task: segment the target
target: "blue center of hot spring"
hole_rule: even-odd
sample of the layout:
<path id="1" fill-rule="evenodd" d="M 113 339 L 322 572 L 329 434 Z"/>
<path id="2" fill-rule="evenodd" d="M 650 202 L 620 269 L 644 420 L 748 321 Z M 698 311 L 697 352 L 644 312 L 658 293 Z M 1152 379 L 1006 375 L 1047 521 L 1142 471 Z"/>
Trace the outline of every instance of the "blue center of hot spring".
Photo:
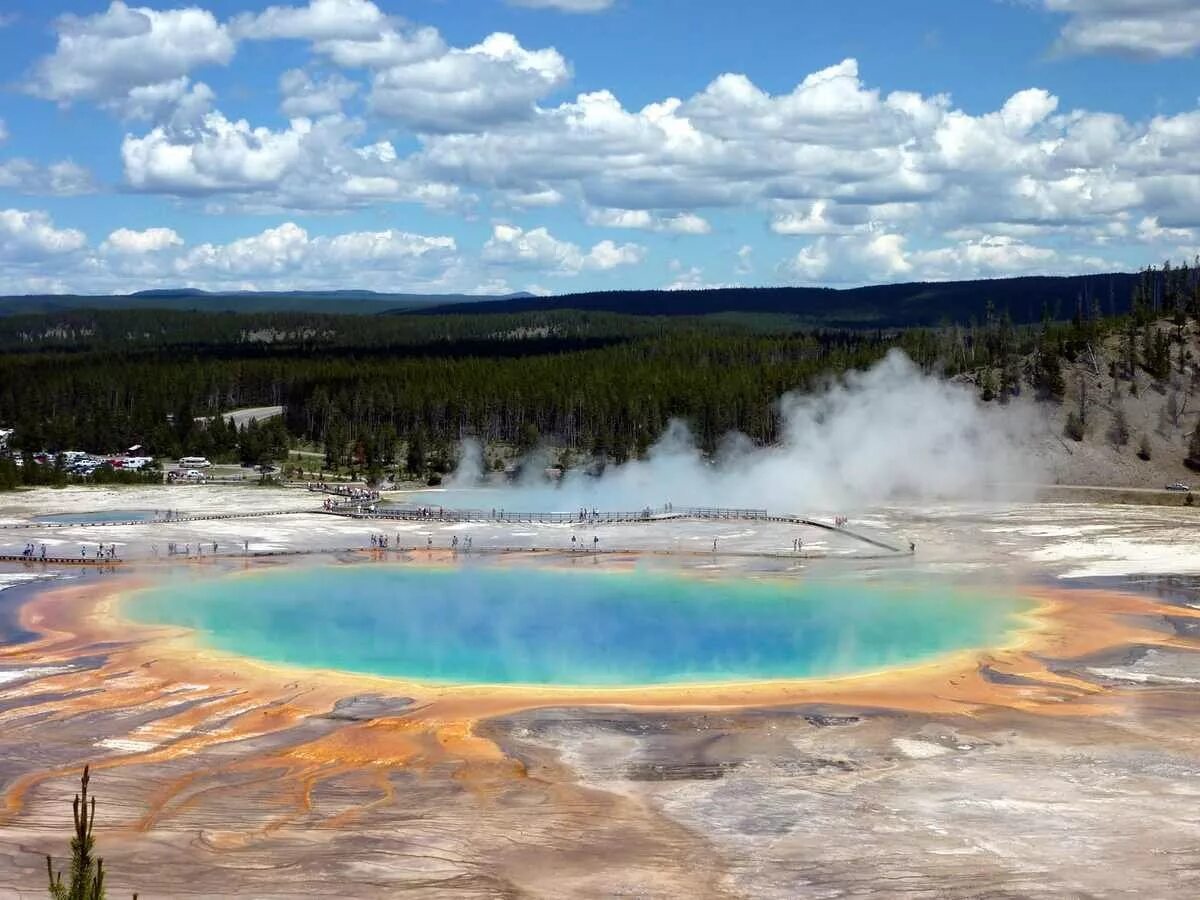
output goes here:
<path id="1" fill-rule="evenodd" d="M 714 579 L 642 571 L 616 572 L 471 566 L 442 569 L 392 565 L 330 565 L 183 582 L 177 579 L 133 596 L 127 608 L 136 620 L 194 628 L 203 646 L 278 663 L 435 682 L 610 686 L 783 679 L 837 675 L 921 661 L 958 649 L 995 645 L 1018 627 L 1017 617 L 1028 605 L 1014 597 L 963 590 L 947 583 L 899 584 L 771 578 Z"/>

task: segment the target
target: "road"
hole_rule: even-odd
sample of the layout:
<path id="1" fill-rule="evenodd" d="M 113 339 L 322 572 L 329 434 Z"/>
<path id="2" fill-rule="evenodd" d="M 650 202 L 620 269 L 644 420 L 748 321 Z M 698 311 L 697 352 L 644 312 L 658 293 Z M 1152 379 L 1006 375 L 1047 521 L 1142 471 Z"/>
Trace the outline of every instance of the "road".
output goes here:
<path id="1" fill-rule="evenodd" d="M 262 407 L 244 408 L 230 411 L 222 414 L 223 418 L 239 428 L 253 420 L 261 422 L 282 415 L 283 406 L 264 406 Z M 195 420 L 207 422 L 209 417 L 202 417 Z"/>

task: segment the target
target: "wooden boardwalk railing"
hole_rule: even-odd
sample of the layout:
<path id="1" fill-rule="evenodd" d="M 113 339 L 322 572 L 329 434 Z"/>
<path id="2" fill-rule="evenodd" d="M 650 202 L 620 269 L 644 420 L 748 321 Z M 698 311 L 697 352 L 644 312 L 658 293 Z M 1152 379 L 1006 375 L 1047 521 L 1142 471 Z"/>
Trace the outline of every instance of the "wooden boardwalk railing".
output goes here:
<path id="1" fill-rule="evenodd" d="M 358 519 L 455 523 L 556 524 L 600 525 L 679 520 L 722 520 L 761 521 L 809 526 L 845 536 L 896 554 L 908 554 L 911 550 L 846 527 L 798 515 L 770 514 L 766 509 L 706 507 L 670 507 L 647 508 L 634 512 L 593 511 L 585 513 L 549 512 L 514 512 L 499 508 L 493 510 L 453 509 L 438 506 L 390 508 L 379 509 L 372 503 L 349 501 L 333 505 L 327 512 Z"/>
<path id="2" fill-rule="evenodd" d="M 683 520 L 718 521 L 756 521 L 808 526 L 839 534 L 894 554 L 910 554 L 914 548 L 898 546 L 890 541 L 836 524 L 799 515 L 771 514 L 765 508 L 677 507 L 673 505 L 630 511 L 581 510 L 577 512 L 513 511 L 503 508 L 483 509 L 452 509 L 439 506 L 379 508 L 376 500 L 363 498 L 333 503 L 330 508 L 317 510 L 274 510 L 177 516 L 142 520 L 102 522 L 28 522 L 0 525 L 0 530 L 54 528 L 79 528 L 179 524 L 197 522 L 306 514 L 314 512 L 364 520 L 409 522 L 535 524 L 592 526 L 599 525 L 649 523 Z M 32 561 L 22 556 L 0 556 L 0 561 Z M 46 562 L 79 564 L 77 559 L 50 559 Z"/>

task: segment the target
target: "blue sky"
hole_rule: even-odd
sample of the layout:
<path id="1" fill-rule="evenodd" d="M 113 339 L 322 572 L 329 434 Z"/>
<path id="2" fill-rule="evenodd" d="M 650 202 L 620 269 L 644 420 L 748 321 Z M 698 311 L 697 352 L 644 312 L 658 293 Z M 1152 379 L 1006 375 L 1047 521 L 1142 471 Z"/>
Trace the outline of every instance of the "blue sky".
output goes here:
<path id="1" fill-rule="evenodd" d="M 504 292 L 758 284 L 847 284 L 1126 269 L 1200 253 L 1200 5 L 1190 0 L 877 0 L 704 3 L 686 0 L 308 0 L 293 5 L 231 0 L 156 5 L 10 0 L 0 15 L 0 292 L 123 292 L 155 287 Z"/>

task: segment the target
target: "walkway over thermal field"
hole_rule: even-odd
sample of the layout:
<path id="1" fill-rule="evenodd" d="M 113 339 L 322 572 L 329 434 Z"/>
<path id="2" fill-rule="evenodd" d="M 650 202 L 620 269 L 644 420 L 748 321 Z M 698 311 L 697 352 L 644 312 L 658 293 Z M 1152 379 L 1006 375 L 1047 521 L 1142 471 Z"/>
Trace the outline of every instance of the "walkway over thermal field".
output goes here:
<path id="1" fill-rule="evenodd" d="M 684 520 L 735 521 L 757 521 L 808 526 L 844 535 L 875 547 L 895 553 L 907 553 L 911 550 L 840 525 L 791 514 L 770 514 L 767 509 L 668 506 L 631 511 L 581 510 L 577 513 L 555 512 L 520 512 L 498 507 L 490 510 L 468 509 L 454 509 L 433 505 L 414 507 L 380 508 L 373 503 L 348 501 L 332 504 L 326 513 L 364 519 L 414 522 L 536 524 L 589 526 L 594 525 L 650 523 Z"/>

